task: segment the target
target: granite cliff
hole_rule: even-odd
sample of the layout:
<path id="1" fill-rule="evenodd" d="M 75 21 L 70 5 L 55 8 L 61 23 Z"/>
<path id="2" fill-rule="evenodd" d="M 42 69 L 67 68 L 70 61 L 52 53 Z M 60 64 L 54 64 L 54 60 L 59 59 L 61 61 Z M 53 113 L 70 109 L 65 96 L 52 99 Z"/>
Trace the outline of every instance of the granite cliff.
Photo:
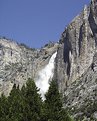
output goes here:
<path id="1" fill-rule="evenodd" d="M 3 38 L 0 39 L 0 92 L 4 92 L 7 96 L 8 95 L 14 83 L 18 84 L 21 86 L 26 82 L 27 78 L 31 78 L 36 79 L 37 77 L 38 72 L 42 70 L 48 63 L 52 55 L 57 51 L 57 54 L 55 60 L 54 76 L 52 77 L 57 81 L 59 89 L 59 90 L 63 95 L 63 100 L 64 108 L 67 108 L 75 118 L 75 119 L 80 118 L 80 120 L 83 120 L 84 118 L 88 121 L 93 118 L 95 121 L 97 118 L 97 107 L 96 109 L 97 103 L 97 0 L 91 0 L 91 2 L 87 7 L 85 4 L 84 8 L 81 13 L 72 20 L 72 21 L 66 28 L 62 34 L 60 39 L 58 43 L 50 43 L 44 46 L 43 48 L 39 49 L 32 49 L 27 47 L 22 44 L 20 45 L 13 41 L 8 40 Z"/>
<path id="2" fill-rule="evenodd" d="M 60 92 L 62 92 L 64 99 L 64 107 L 68 107 L 75 118 L 79 118 L 82 120 L 84 116 L 89 121 L 90 119 L 90 117 L 95 119 L 96 121 L 97 117 L 97 108 L 96 110 L 97 102 L 97 54 L 97 0 L 92 0 L 89 6 L 87 6 L 85 5 L 83 10 L 79 15 L 75 17 L 62 34 L 62 36 L 60 40 L 61 43 L 58 49 L 56 60 L 55 73 L 55 79 L 57 80 L 59 87 Z"/>
<path id="3" fill-rule="evenodd" d="M 0 41 L 0 93 L 2 93 L 2 92 L 6 95 L 8 95 L 10 91 L 11 90 L 14 83 L 19 84 L 21 88 L 21 86 L 26 83 L 27 79 L 30 78 L 36 79 L 39 71 L 41 70 L 48 64 L 49 60 L 53 53 L 57 51 L 58 43 L 50 43 L 46 45 L 42 48 L 40 50 L 38 49 L 32 49 L 27 47 L 26 45 L 22 44 L 19 45 L 19 44 L 13 41 L 3 38 L 1 38 Z"/>

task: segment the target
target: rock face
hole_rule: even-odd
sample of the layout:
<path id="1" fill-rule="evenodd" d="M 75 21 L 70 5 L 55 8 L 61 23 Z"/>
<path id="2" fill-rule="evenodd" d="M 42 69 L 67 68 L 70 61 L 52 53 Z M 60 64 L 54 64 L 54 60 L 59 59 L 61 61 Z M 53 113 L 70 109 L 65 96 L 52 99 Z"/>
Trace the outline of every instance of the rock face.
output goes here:
<path id="1" fill-rule="evenodd" d="M 54 76 L 53 77 L 57 82 L 59 87 L 59 91 L 62 92 L 63 96 L 64 107 L 69 109 L 76 119 L 80 118 L 81 121 L 84 117 L 88 121 L 92 118 L 95 120 L 97 119 L 97 107 L 96 109 L 97 103 L 97 50 L 97 0 L 92 0 L 89 6 L 85 5 L 83 10 L 79 15 L 75 17 L 72 21 L 66 28 L 62 34 L 61 37 L 60 41 L 57 43 L 49 43 L 39 50 L 37 49 L 31 49 L 23 45 L 20 45 L 12 41 L 2 38 L 0 40 L 0 92 L 4 92 L 7 96 L 8 95 L 14 83 L 18 84 L 21 86 L 26 83 L 27 78 L 31 78 L 36 79 L 37 77 L 38 72 L 44 68 L 49 62 L 51 56 L 57 51 L 55 62 Z"/>
<path id="2" fill-rule="evenodd" d="M 43 48 L 40 49 L 42 50 L 37 50 L 31 49 L 22 44 L 20 45 L 16 43 L 16 42 L 1 38 L 0 41 L 0 93 L 2 93 L 2 92 L 6 95 L 8 95 L 10 91 L 11 90 L 14 83 L 21 85 L 20 86 L 20 87 L 24 84 L 25 84 L 28 78 L 33 78 L 33 79 L 37 77 L 37 75 L 38 71 L 42 69 L 48 62 L 53 53 L 57 50 L 58 45 L 57 43 L 55 44 L 51 43 L 47 45 Z"/>
<path id="3" fill-rule="evenodd" d="M 57 80 L 59 87 L 60 92 L 62 92 L 64 99 L 64 107 L 68 107 L 71 111 L 71 113 L 76 117 L 74 118 L 79 118 L 82 120 L 84 116 L 86 117 L 88 121 L 90 120 L 90 117 L 95 119 L 96 118 L 97 120 L 97 109 L 94 107 L 97 106 L 97 80 L 97 0 L 92 0 L 89 6 L 85 6 L 82 12 L 76 17 L 74 19 L 68 26 L 62 34 L 62 36 L 60 40 L 60 44 L 58 50 L 57 58 L 56 59 L 56 63 L 55 74 L 54 78 Z"/>
<path id="4" fill-rule="evenodd" d="M 58 53 L 57 62 L 61 62 L 59 63 L 61 64 L 57 63 L 56 67 L 58 68 L 57 71 L 59 71 L 59 68 L 64 66 L 64 70 L 60 69 L 65 76 L 64 75 L 63 79 L 57 79 L 61 81 L 62 80 L 63 80 L 67 83 L 65 84 L 68 85 L 74 81 L 78 78 L 81 77 L 82 74 L 85 73 L 91 64 L 93 60 L 93 56 L 95 55 L 96 49 L 96 45 L 97 37 L 96 39 L 97 32 L 96 17 L 94 16 L 94 12 L 97 13 L 97 11 L 93 9 L 94 7 L 94 1 L 92 1 L 91 5 L 89 7 L 85 6 L 84 9 L 71 23 L 62 34 L 61 41 L 63 42 L 58 50 L 59 55 Z M 57 72 L 57 75 L 61 73 Z M 61 56 L 62 56 L 62 58 L 58 57 Z M 60 74 L 58 77 L 60 78 Z"/>

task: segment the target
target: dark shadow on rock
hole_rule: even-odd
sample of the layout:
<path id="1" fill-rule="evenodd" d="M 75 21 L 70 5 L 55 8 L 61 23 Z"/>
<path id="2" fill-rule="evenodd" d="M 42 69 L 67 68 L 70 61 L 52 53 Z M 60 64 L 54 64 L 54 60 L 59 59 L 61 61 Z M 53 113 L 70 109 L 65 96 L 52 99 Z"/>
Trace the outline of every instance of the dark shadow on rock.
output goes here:
<path id="1" fill-rule="evenodd" d="M 95 42 L 97 46 L 97 37 L 94 35 L 97 34 L 97 23 L 96 25 L 95 21 L 93 17 L 93 13 L 91 8 L 90 7 L 90 12 L 88 20 L 90 25 L 90 27 L 93 33 L 94 38 L 95 36 Z"/>
<path id="2" fill-rule="evenodd" d="M 79 55 L 80 57 L 81 47 L 83 35 L 83 30 L 82 32 L 83 27 L 83 23 L 80 28 L 79 39 L 78 43 L 79 47 Z"/>
<path id="3" fill-rule="evenodd" d="M 72 48 L 71 44 L 69 40 L 69 34 L 67 30 L 66 37 L 64 37 L 64 53 L 63 54 L 64 58 L 64 62 L 67 63 L 67 73 L 68 77 L 70 74 L 71 62 L 70 64 L 69 54 L 70 50 L 72 53 Z"/>

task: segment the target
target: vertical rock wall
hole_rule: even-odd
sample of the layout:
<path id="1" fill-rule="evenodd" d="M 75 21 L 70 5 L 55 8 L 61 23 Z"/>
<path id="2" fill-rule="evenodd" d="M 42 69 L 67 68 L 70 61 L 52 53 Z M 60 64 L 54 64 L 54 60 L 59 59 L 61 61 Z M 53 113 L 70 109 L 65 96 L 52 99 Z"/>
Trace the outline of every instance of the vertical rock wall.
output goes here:
<path id="1" fill-rule="evenodd" d="M 94 56 L 96 51 L 97 31 L 97 1 L 95 0 L 93 0 L 90 5 L 91 6 L 86 6 L 85 4 L 83 11 L 76 17 L 73 20 L 68 26 L 62 34 L 60 42 L 60 46 L 59 47 L 56 61 L 55 78 L 58 81 L 59 85 L 60 91 L 64 92 L 64 91 L 66 88 L 68 86 L 79 78 L 85 73 L 92 63 L 93 59 L 93 55 Z"/>

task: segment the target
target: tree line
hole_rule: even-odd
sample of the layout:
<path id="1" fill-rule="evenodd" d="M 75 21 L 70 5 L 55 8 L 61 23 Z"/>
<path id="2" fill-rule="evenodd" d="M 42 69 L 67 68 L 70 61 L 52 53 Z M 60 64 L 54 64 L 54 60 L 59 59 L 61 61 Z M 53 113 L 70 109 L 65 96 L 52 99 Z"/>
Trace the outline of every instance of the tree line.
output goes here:
<path id="1" fill-rule="evenodd" d="M 50 84 L 50 86 L 48 91 L 45 95 L 45 98 L 47 98 L 43 101 L 40 94 L 39 95 L 39 90 L 36 86 L 34 81 L 32 79 L 28 79 L 28 80 L 25 86 L 24 84 L 20 90 L 18 85 L 17 87 L 16 84 L 14 84 L 9 96 L 7 97 L 2 94 L 0 98 L 0 121 L 73 121 L 73 120 L 68 113 L 63 107 L 62 104 L 62 100 L 60 92 L 59 94 L 57 83 L 55 81 L 51 81 Z"/>

